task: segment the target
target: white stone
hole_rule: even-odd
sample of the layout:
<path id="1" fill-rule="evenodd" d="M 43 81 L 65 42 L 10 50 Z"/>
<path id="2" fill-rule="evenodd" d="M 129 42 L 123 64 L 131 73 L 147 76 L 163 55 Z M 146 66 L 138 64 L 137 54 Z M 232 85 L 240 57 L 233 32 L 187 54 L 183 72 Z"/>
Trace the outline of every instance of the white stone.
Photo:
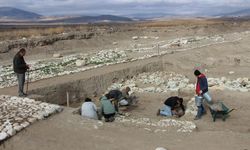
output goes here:
<path id="1" fill-rule="evenodd" d="M 0 132 L 0 141 L 1 141 L 7 138 L 8 136 L 9 135 L 5 132 Z"/>
<path id="2" fill-rule="evenodd" d="M 230 75 L 236 73 L 233 71 L 229 71 L 229 73 Z"/>
<path id="3" fill-rule="evenodd" d="M 36 121 L 38 119 L 34 118 L 29 118 L 27 119 L 29 123 L 32 123 Z"/>
<path id="4" fill-rule="evenodd" d="M 166 148 L 162 147 L 158 147 L 154 150 L 168 150 Z"/>
<path id="5" fill-rule="evenodd" d="M 17 132 L 23 129 L 23 126 L 17 125 L 18 126 L 14 126 L 14 130 L 18 131 Z"/>
<path id="6" fill-rule="evenodd" d="M 14 101 L 20 99 L 18 97 L 14 96 L 9 99 L 12 101 Z"/>
<path id="7" fill-rule="evenodd" d="M 21 126 L 25 128 L 31 124 L 28 122 L 24 122 L 20 124 L 22 125 Z"/>
<path id="8" fill-rule="evenodd" d="M 102 121 L 98 121 L 98 126 L 103 126 L 104 125 Z"/>
<path id="9" fill-rule="evenodd" d="M 76 62 L 75 62 L 77 67 L 79 67 L 85 65 L 85 60 L 76 60 Z"/>
<path id="10" fill-rule="evenodd" d="M 59 53 L 54 53 L 53 56 L 55 58 L 59 58 L 63 56 Z"/>
<path id="11" fill-rule="evenodd" d="M 118 43 L 116 42 L 111 43 L 114 45 L 118 45 Z"/>
<path id="12" fill-rule="evenodd" d="M 239 91 L 242 92 L 248 92 L 248 89 L 244 88 L 240 88 Z"/>
<path id="13" fill-rule="evenodd" d="M 9 128 L 7 132 L 8 135 L 12 136 L 16 134 L 16 132 L 13 128 Z"/>
<path id="14" fill-rule="evenodd" d="M 3 82 L 3 80 L 1 76 L 0 78 L 0 82 Z"/>
<path id="15" fill-rule="evenodd" d="M 138 40 L 140 38 L 137 36 L 132 37 L 133 40 Z"/>

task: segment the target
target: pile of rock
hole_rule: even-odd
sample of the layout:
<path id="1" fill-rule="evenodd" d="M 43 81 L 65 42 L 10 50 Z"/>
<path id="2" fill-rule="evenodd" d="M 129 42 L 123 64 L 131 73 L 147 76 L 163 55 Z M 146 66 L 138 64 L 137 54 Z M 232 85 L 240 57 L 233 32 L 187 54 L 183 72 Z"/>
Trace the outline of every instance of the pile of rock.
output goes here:
<path id="1" fill-rule="evenodd" d="M 209 85 L 212 89 L 216 89 L 225 90 L 225 89 L 235 91 L 244 92 L 248 92 L 250 89 L 250 79 L 248 78 L 239 78 L 232 80 L 229 79 L 225 77 L 220 77 L 222 78 L 208 78 Z"/>
<path id="2" fill-rule="evenodd" d="M 111 85 L 108 89 L 108 90 L 115 89 L 122 89 L 128 86 L 132 89 L 133 92 L 138 92 L 142 93 L 145 92 L 160 93 L 173 92 L 181 90 L 188 91 L 193 90 L 195 89 L 195 85 L 191 83 L 189 83 L 189 79 L 183 75 L 172 72 L 156 72 L 152 73 L 148 72 L 149 73 L 143 73 L 133 77 L 132 79 L 121 82 L 118 82 Z M 238 78 L 234 80 L 231 80 L 225 77 L 220 77 L 222 78 L 208 78 L 208 83 L 210 88 L 212 89 L 229 90 L 243 92 L 248 92 L 250 89 L 250 79 L 248 78 Z"/>
<path id="3" fill-rule="evenodd" d="M 14 135 L 19 131 L 25 128 L 31 124 L 38 120 L 44 119 L 52 114 L 62 111 L 62 107 L 58 106 L 59 105 L 50 104 L 42 102 L 27 98 L 13 97 L 4 95 L 0 95 L 0 141 L 5 140 L 5 139 Z"/>
<path id="4" fill-rule="evenodd" d="M 128 80 L 122 83 L 115 83 L 108 88 L 108 90 L 115 89 L 122 89 L 128 86 L 132 89 L 133 92 L 142 92 L 140 93 L 147 92 L 160 93 L 165 92 L 178 91 L 179 89 L 186 88 L 193 89 L 194 87 L 194 85 L 189 83 L 189 79 L 183 75 L 171 72 L 155 72 L 153 73 L 143 73 L 133 77 L 131 80 Z"/>
<path id="5" fill-rule="evenodd" d="M 125 51 L 110 50 L 106 51 L 108 50 L 105 51 L 104 50 L 97 52 L 95 56 L 91 57 L 90 58 L 88 61 L 88 63 L 93 64 L 101 64 L 105 63 L 118 61 L 119 59 L 126 58 L 127 56 L 125 52 Z"/>

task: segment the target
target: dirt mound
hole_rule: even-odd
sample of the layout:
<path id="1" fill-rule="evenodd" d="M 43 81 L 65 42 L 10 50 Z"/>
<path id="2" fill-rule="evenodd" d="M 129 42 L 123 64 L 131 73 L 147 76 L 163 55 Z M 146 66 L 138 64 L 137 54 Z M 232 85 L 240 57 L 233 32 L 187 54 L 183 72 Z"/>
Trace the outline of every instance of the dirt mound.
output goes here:
<path id="1" fill-rule="evenodd" d="M 68 33 L 56 35 L 43 37 L 39 38 L 35 38 L 27 39 L 26 38 L 19 40 L 10 41 L 6 41 L 0 42 L 0 53 L 5 53 L 15 48 L 21 48 L 19 47 L 26 48 L 33 48 L 38 46 L 42 46 L 51 45 L 58 41 L 68 40 L 72 40 L 89 39 L 91 38 L 96 34 L 92 32 L 90 33 L 84 33 L 78 32 L 80 33 Z"/>

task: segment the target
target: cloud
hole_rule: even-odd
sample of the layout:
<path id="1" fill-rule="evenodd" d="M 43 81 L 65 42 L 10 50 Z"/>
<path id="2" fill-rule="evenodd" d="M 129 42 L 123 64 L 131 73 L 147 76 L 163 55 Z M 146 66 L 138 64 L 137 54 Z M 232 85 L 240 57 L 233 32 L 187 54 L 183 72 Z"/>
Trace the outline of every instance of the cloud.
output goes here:
<path id="1" fill-rule="evenodd" d="M 0 0 L 0 6 L 7 6 L 14 7 L 31 11 L 45 15 L 82 14 L 94 14 L 104 14 L 127 15 L 137 13 L 167 13 L 188 14 L 186 15 L 195 14 L 214 14 L 218 12 L 225 12 L 236 11 L 242 9 L 250 8 L 250 0 L 18 0 Z"/>

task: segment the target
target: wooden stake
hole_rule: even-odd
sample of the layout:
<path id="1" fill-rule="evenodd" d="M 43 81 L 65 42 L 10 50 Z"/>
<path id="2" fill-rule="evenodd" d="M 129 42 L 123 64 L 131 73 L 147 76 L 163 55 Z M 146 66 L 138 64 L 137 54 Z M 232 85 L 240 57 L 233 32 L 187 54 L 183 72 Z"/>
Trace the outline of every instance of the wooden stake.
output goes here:
<path id="1" fill-rule="evenodd" d="M 69 107 L 69 92 L 66 92 L 67 98 L 67 107 Z"/>

